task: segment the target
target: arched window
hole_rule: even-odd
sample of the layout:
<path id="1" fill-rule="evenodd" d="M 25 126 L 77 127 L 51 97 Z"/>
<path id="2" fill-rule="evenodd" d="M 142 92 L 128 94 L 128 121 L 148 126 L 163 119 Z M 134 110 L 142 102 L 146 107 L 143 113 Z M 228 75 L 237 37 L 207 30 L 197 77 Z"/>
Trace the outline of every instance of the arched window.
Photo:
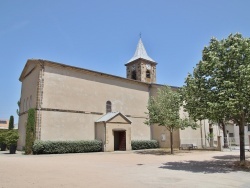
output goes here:
<path id="1" fill-rule="evenodd" d="M 137 78 L 136 74 L 136 70 L 133 70 L 132 73 L 132 79 L 136 80 Z"/>
<path id="2" fill-rule="evenodd" d="M 109 101 L 107 101 L 106 104 L 106 113 L 112 112 L 112 103 Z"/>
<path id="3" fill-rule="evenodd" d="M 150 78 L 150 70 L 147 70 L 146 73 L 146 78 Z"/>

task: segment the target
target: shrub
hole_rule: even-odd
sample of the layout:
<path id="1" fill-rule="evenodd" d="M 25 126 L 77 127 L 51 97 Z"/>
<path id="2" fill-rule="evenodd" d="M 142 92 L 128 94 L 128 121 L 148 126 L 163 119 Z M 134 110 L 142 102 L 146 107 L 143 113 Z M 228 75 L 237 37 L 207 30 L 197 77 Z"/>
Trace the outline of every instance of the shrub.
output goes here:
<path id="1" fill-rule="evenodd" d="M 131 141 L 132 150 L 148 149 L 157 148 L 159 147 L 158 142 L 155 140 L 133 140 L 135 141 Z"/>
<path id="2" fill-rule="evenodd" d="M 6 132 L 2 132 L 4 131 L 0 132 L 0 144 L 6 144 Z"/>
<path id="3" fill-rule="evenodd" d="M 0 129 L 0 134 L 3 133 L 10 131 L 7 129 Z"/>
<path id="4" fill-rule="evenodd" d="M 17 131 L 15 130 L 11 130 L 7 132 L 6 135 L 6 144 L 9 146 L 13 145 L 16 146 L 17 144 L 17 143 L 19 136 Z"/>
<path id="5" fill-rule="evenodd" d="M 0 149 L 1 151 L 5 151 L 7 146 L 6 143 L 6 132 L 2 131 L 0 131 Z"/>
<path id="6" fill-rule="evenodd" d="M 32 147 L 34 143 L 35 137 L 35 109 L 29 109 L 28 112 L 28 117 L 26 127 L 26 133 L 25 150 L 25 154 L 31 154 L 32 152 Z"/>
<path id="7" fill-rule="evenodd" d="M 87 141 L 82 141 L 84 140 L 80 141 L 35 141 L 33 147 L 33 154 L 54 154 L 73 153 L 77 153 L 94 152 L 98 152 L 102 150 L 102 142 L 97 140 Z"/>

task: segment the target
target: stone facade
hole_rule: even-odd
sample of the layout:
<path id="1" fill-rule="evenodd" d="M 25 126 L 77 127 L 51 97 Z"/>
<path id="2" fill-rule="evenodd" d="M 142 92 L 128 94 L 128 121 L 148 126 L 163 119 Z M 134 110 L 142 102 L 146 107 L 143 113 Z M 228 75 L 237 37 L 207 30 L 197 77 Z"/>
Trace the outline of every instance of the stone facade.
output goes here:
<path id="1" fill-rule="evenodd" d="M 152 83 L 156 83 L 156 63 L 142 59 L 142 58 L 139 59 L 134 61 L 130 63 L 126 64 L 127 78 L 130 79 L 138 80 L 143 82 Z"/>
<path id="2" fill-rule="evenodd" d="M 146 116 L 144 112 L 147 111 L 146 105 L 149 98 L 149 84 L 137 81 L 109 75 L 75 67 L 67 66 L 57 63 L 41 60 L 28 60 L 25 68 L 20 78 L 22 85 L 21 101 L 26 101 L 28 95 L 35 99 L 28 108 L 35 108 L 37 113 L 36 128 L 36 138 L 39 140 L 91 140 L 95 139 L 95 122 L 104 115 L 106 114 L 106 102 L 111 100 L 112 106 L 112 111 L 117 111 L 121 112 L 133 122 L 133 126 L 131 126 L 131 139 L 138 140 L 147 140 L 151 139 L 150 128 L 144 124 Z M 19 127 L 20 138 L 18 144 L 18 149 L 21 149 L 25 143 L 25 126 L 27 119 L 27 111 L 26 102 L 21 102 L 20 108 Z M 25 70 L 34 67 L 31 71 Z"/>
<path id="3" fill-rule="evenodd" d="M 152 96 L 157 96 L 157 90 L 164 86 L 156 83 L 156 62 L 148 56 L 140 38 L 135 54 L 131 60 L 125 64 L 127 69 L 127 78 L 120 77 L 90 70 L 40 59 L 32 59 L 28 60 L 23 70 L 19 79 L 22 83 L 20 111 L 19 121 L 18 125 L 20 138 L 18 142 L 18 149 L 21 150 L 25 145 L 26 126 L 28 109 L 32 108 L 36 109 L 36 139 L 56 141 L 61 140 L 92 140 L 97 139 L 103 141 L 103 151 L 113 151 L 117 149 L 127 150 L 131 150 L 131 140 L 149 140 L 153 139 L 158 141 L 161 147 L 170 147 L 169 135 L 169 131 L 164 127 L 156 125 L 149 126 L 145 124 L 148 100 Z M 186 138 L 200 139 L 202 129 L 196 130 L 187 129 L 174 131 L 174 147 L 179 147 L 181 142 L 195 142 L 192 140 L 182 140 Z M 110 119 L 99 121 L 114 112 L 120 114 Z M 180 109 L 180 116 L 184 115 L 183 109 Z M 177 89 L 175 86 L 171 88 Z"/>

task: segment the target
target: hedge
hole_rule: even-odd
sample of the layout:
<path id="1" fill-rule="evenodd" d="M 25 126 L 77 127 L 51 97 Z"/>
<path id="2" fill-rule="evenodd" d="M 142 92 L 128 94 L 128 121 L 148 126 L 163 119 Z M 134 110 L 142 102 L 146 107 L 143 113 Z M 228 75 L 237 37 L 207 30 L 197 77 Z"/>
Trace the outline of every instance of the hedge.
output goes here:
<path id="1" fill-rule="evenodd" d="M 77 153 L 94 152 L 98 152 L 102 151 L 102 142 L 97 140 L 88 141 L 84 141 L 83 140 L 79 141 L 35 141 L 33 147 L 33 154 L 54 154 L 73 153 Z"/>
<path id="2" fill-rule="evenodd" d="M 0 144 L 3 143 L 7 144 L 6 143 L 6 140 L 7 136 L 9 133 L 10 132 L 14 132 L 14 134 L 18 134 L 18 130 L 16 129 L 11 130 L 11 131 L 7 129 L 0 129 Z"/>
<path id="3" fill-rule="evenodd" d="M 0 129 L 0 133 L 8 132 L 10 130 L 6 129 Z"/>
<path id="4" fill-rule="evenodd" d="M 159 145 L 157 141 L 155 140 L 133 140 L 135 141 L 131 141 L 132 150 L 148 149 L 157 148 L 159 147 Z"/>

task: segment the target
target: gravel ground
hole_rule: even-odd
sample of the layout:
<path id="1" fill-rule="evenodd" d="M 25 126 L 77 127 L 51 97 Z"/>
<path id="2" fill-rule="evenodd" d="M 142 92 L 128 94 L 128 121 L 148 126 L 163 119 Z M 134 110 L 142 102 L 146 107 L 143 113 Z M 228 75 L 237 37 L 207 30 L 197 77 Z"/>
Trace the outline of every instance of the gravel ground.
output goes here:
<path id="1" fill-rule="evenodd" d="M 75 154 L 47 155 L 24 155 L 20 152 L 14 155 L 8 154 L 8 151 L 0 151 L 0 188 L 37 188 L 35 187 L 48 188 L 67 187 L 71 188 L 84 187 L 97 187 L 101 188 L 112 187 L 150 188 L 165 187 L 246 187 L 250 187 L 250 173 L 249 169 L 240 169 L 233 166 L 234 162 L 239 160 L 239 151 L 226 151 L 222 152 L 214 151 L 178 151 L 173 155 L 169 155 L 169 151 L 163 150 L 142 150 L 140 151 L 110 152 Z M 246 151 L 246 157 L 249 162 L 250 159 L 250 152 Z"/>

